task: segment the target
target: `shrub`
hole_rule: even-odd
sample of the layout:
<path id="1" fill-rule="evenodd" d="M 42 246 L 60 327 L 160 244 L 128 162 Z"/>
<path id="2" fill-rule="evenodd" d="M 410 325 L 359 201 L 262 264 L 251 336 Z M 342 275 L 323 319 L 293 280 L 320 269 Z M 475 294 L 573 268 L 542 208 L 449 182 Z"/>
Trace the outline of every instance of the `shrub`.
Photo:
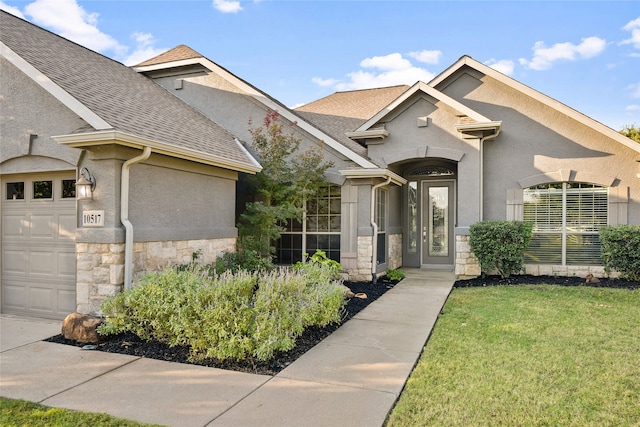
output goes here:
<path id="1" fill-rule="evenodd" d="M 267 271 L 274 268 L 273 264 L 270 258 L 262 257 L 256 250 L 246 250 L 239 252 L 226 252 L 216 259 L 212 268 L 218 275 L 228 270 L 234 273 L 241 270 L 253 272 L 263 271 Z"/>
<path id="2" fill-rule="evenodd" d="M 131 332 L 146 340 L 157 340 L 173 346 L 182 345 L 190 346 L 193 361 L 206 358 L 229 359 L 242 359 L 252 356 L 266 361 L 277 351 L 285 351 L 294 347 L 296 338 L 309 326 L 322 326 L 340 320 L 342 307 L 345 303 L 343 290 L 338 281 L 332 280 L 330 269 L 320 265 L 309 265 L 301 272 L 283 268 L 266 273 L 240 271 L 211 276 L 197 267 L 182 271 L 168 269 L 161 273 L 148 273 L 142 276 L 134 287 L 106 300 L 101 307 L 107 321 L 98 328 L 103 335 Z"/>
<path id="3" fill-rule="evenodd" d="M 513 274 L 522 271 L 524 264 L 524 251 L 529 244 L 532 233 L 532 224 L 519 221 L 501 221 L 492 220 L 477 222 L 470 227 L 470 243 L 471 249 L 480 262 L 483 271 L 497 270 L 503 279 Z"/>
<path id="4" fill-rule="evenodd" d="M 609 272 L 615 270 L 634 281 L 640 281 L 640 225 L 621 225 L 617 226 L 606 226 L 600 228 L 600 238 L 602 245 L 602 255 L 605 271 Z"/>
<path id="5" fill-rule="evenodd" d="M 342 265 L 338 262 L 327 257 L 325 252 L 321 250 L 317 250 L 311 257 L 307 258 L 308 254 L 305 254 L 305 261 L 298 262 L 292 267 L 296 270 L 301 271 L 306 271 L 310 274 L 322 274 L 327 273 L 334 277 L 336 277 L 343 269 Z M 319 269 L 313 268 L 318 266 L 323 267 Z M 310 268 L 307 266 L 313 266 Z"/>
<path id="6" fill-rule="evenodd" d="M 386 275 L 387 278 L 392 281 L 399 281 L 405 278 L 407 276 L 406 275 L 403 271 L 394 269 L 389 269 L 391 270 L 387 270 Z"/>

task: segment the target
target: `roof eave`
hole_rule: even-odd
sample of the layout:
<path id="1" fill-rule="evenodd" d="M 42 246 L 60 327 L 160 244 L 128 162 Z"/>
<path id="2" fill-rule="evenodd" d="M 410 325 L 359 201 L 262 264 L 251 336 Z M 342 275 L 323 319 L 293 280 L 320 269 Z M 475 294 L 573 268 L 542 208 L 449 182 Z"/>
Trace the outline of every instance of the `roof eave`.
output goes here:
<path id="1" fill-rule="evenodd" d="M 390 178 L 392 183 L 396 185 L 401 186 L 407 183 L 407 180 L 399 175 L 387 169 L 378 168 L 372 169 L 364 169 L 355 168 L 351 169 L 341 170 L 338 172 L 343 176 L 347 178 L 353 178 L 362 179 L 375 178 L 386 179 Z"/>
<path id="2" fill-rule="evenodd" d="M 640 153 L 640 145 L 611 128 L 586 115 L 504 74 L 468 56 L 463 56 L 459 60 L 429 82 L 428 85 L 434 88 L 447 79 L 465 65 L 470 67 L 503 83 L 564 114 L 582 124 L 587 126 L 637 152 Z"/>
<path id="3" fill-rule="evenodd" d="M 135 67 L 134 70 L 141 73 L 145 72 L 190 65 L 199 64 L 216 73 L 233 85 L 246 93 L 270 110 L 276 111 L 283 117 L 292 122 L 296 123 L 298 127 L 319 140 L 346 158 L 352 161 L 361 167 L 370 168 L 378 168 L 375 164 L 364 158 L 314 126 L 301 117 L 282 105 L 276 102 L 260 91 L 222 67 L 216 64 L 205 57 L 201 57 L 142 67 Z"/>
<path id="4" fill-rule="evenodd" d="M 76 148 L 85 148 L 94 146 L 114 144 L 139 149 L 146 147 L 150 147 L 154 153 L 161 154 L 181 159 L 246 173 L 254 174 L 258 172 L 263 168 L 248 154 L 250 162 L 243 162 L 214 155 L 186 148 L 174 146 L 169 144 L 144 138 L 123 132 L 113 130 L 96 132 L 62 135 L 52 137 L 57 143 Z"/>
<path id="5" fill-rule="evenodd" d="M 419 81 L 402 94 L 402 95 L 358 128 L 356 132 L 369 130 L 373 126 L 417 92 L 421 91 L 439 101 L 444 103 L 457 111 L 474 120 L 480 122 L 488 122 L 490 120 L 479 113 L 423 82 Z"/>
<path id="6" fill-rule="evenodd" d="M 2 42 L 0 42 L 0 56 L 5 58 L 28 77 L 68 108 L 76 114 L 95 129 L 100 130 L 112 129 L 114 127 L 108 123 L 84 104 L 74 97 L 27 61 Z"/>

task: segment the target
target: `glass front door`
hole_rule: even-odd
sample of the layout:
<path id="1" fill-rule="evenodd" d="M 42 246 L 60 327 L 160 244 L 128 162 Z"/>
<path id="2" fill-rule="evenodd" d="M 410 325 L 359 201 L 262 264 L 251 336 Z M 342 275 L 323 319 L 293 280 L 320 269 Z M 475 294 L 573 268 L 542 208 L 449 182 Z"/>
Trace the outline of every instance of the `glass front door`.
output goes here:
<path id="1" fill-rule="evenodd" d="M 454 262 L 454 206 L 455 202 L 454 191 L 454 181 L 422 181 L 422 227 L 421 231 L 422 251 L 422 266 L 452 266 Z"/>

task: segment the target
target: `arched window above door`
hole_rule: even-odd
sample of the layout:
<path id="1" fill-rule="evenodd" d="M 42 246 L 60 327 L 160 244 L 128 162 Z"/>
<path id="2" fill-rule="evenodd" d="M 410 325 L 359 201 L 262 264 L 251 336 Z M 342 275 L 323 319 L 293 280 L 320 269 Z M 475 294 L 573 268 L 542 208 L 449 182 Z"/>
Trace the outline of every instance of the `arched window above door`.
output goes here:
<path id="1" fill-rule="evenodd" d="M 453 169 L 445 166 L 439 165 L 425 165 L 411 171 L 408 176 L 411 177 L 438 177 L 453 176 L 457 173 Z"/>

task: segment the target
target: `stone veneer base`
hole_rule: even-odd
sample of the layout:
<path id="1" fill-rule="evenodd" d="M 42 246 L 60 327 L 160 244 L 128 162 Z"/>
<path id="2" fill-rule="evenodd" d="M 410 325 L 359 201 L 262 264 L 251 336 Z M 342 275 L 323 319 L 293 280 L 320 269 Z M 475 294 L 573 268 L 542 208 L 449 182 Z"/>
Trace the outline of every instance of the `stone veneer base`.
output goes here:
<path id="1" fill-rule="evenodd" d="M 114 295 L 122 289 L 124 284 L 124 257 L 125 247 L 124 243 L 76 243 L 76 283 L 76 303 L 78 312 L 92 314 L 100 314 L 100 304 L 108 297 Z M 211 239 L 176 241 L 146 242 L 135 242 L 133 249 L 133 275 L 146 271 L 158 271 L 172 265 L 190 262 L 196 253 L 198 261 L 206 264 L 212 262 L 224 252 L 232 252 L 236 250 L 236 238 L 224 238 L 220 239 Z"/>

